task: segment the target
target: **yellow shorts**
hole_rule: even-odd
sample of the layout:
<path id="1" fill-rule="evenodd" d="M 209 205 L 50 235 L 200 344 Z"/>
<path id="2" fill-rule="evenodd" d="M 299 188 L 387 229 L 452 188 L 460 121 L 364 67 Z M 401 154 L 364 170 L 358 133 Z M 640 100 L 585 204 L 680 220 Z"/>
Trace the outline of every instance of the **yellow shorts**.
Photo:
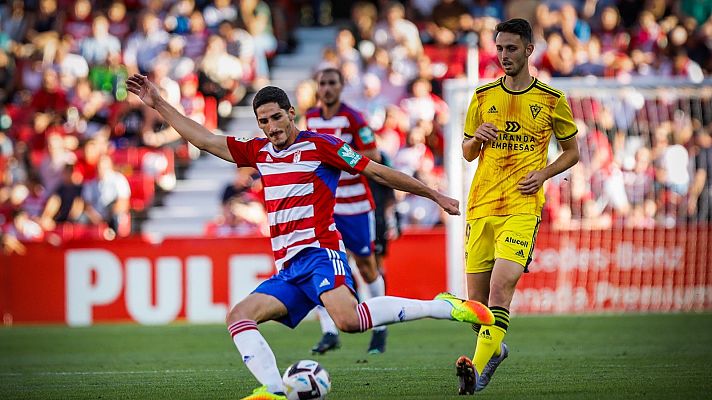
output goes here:
<path id="1" fill-rule="evenodd" d="M 525 269 L 531 261 L 534 245 L 540 222 L 540 218 L 535 215 L 510 215 L 506 216 L 489 216 L 467 221 L 465 231 L 465 273 L 476 273 L 492 271 L 495 259 L 506 259 L 522 265 Z"/>

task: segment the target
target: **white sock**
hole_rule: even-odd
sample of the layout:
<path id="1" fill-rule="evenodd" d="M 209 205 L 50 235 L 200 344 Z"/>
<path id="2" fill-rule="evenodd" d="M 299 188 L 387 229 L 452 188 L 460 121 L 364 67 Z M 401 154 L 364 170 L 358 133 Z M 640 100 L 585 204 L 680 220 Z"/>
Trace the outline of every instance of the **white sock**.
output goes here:
<path id="1" fill-rule="evenodd" d="M 284 388 L 280 373 L 277 366 L 275 357 L 270 347 L 257 328 L 257 324 L 251 320 L 240 320 L 228 326 L 228 330 L 232 336 L 233 341 L 241 355 L 244 363 L 250 371 L 261 384 L 267 386 L 267 390 L 272 393 L 280 392 L 284 392 Z"/>
<path id="2" fill-rule="evenodd" d="M 318 316 L 321 327 L 321 330 L 323 334 L 330 333 L 338 335 L 338 330 L 334 322 L 328 313 L 326 309 L 322 306 L 315 307 L 315 311 Z"/>
<path id="3" fill-rule="evenodd" d="M 385 284 L 383 279 L 381 275 L 379 274 L 376 279 L 372 282 L 367 284 L 368 291 L 371 298 L 385 296 Z"/>
<path id="4" fill-rule="evenodd" d="M 376 279 L 372 282 L 367 284 L 368 291 L 371 299 L 372 298 L 385 296 L 385 284 L 381 274 L 379 274 Z M 384 326 L 374 326 L 372 330 L 381 331 L 387 328 Z"/>
<path id="5" fill-rule="evenodd" d="M 358 311 L 361 331 L 364 331 L 374 326 L 385 325 L 401 322 L 425 318 L 444 319 L 452 319 L 451 314 L 452 307 L 448 302 L 437 300 L 418 300 L 389 296 L 384 296 L 367 300 L 357 307 Z"/>

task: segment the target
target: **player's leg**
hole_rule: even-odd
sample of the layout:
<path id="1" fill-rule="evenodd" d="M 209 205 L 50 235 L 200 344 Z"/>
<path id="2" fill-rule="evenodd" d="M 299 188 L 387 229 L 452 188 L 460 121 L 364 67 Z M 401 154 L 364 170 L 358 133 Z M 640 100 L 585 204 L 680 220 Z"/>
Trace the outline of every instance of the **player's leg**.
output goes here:
<path id="1" fill-rule="evenodd" d="M 339 287 L 321 294 L 321 300 L 339 329 L 345 332 L 362 332 L 372 328 L 373 326 L 384 325 L 426 318 L 453 320 L 469 323 L 479 323 L 485 325 L 491 325 L 494 321 L 494 317 L 486 306 L 478 302 L 458 298 L 449 294 L 442 293 L 432 300 L 419 300 L 389 296 L 384 296 L 367 300 L 358 305 L 354 295 L 347 296 L 349 290 L 344 287 Z"/>
<path id="2" fill-rule="evenodd" d="M 292 328 L 296 327 L 299 323 L 317 303 L 310 298 L 296 285 L 290 282 L 301 282 L 303 274 L 309 274 L 309 267 L 303 268 L 304 260 L 298 254 L 293 260 L 289 268 L 283 269 L 277 274 L 262 283 L 246 298 L 233 307 L 227 316 L 226 321 L 229 331 L 236 346 L 242 357 L 243 361 L 250 371 L 264 387 L 257 389 L 253 395 L 247 398 L 272 399 L 282 399 L 284 390 L 282 381 L 273 352 L 257 328 L 257 324 L 269 320 L 276 320 Z"/>
<path id="3" fill-rule="evenodd" d="M 485 367 L 491 358 L 500 356 L 502 351 L 502 343 L 509 325 L 509 309 L 516 285 L 523 271 L 523 266 L 510 260 L 502 259 L 497 259 L 492 273 L 490 291 L 490 307 L 495 317 L 495 325 L 481 329 L 479 333 L 475 352 L 473 362 L 481 377 Z M 486 379 L 489 381 L 491 375 Z"/>
<path id="4" fill-rule="evenodd" d="M 338 334 L 338 330 L 334 322 L 327 311 L 323 306 L 316 306 L 314 309 L 320 323 L 322 334 L 320 341 L 311 348 L 313 354 L 323 354 L 328 351 L 340 348 L 340 340 Z"/>
<path id="5" fill-rule="evenodd" d="M 495 324 L 480 332 L 473 362 L 475 367 L 480 374 L 478 385 L 478 390 L 483 389 L 489 382 L 498 366 L 508 355 L 508 348 L 503 341 L 509 326 L 509 310 L 516 286 L 521 276 L 531 261 L 540 219 L 534 215 L 516 215 L 505 217 L 499 217 L 500 221 L 495 230 L 497 239 L 495 246 L 495 263 L 490 282 L 489 304 L 495 317 Z"/>
<path id="6" fill-rule="evenodd" d="M 385 286 L 384 281 L 377 267 L 375 256 L 373 249 L 375 236 L 375 213 L 371 212 L 353 215 L 335 215 L 336 226 L 342 235 L 345 246 L 355 261 L 358 270 L 366 285 L 368 298 L 385 296 Z M 373 330 L 371 341 L 368 349 L 369 353 L 381 353 L 385 351 L 386 331 L 386 326 L 375 326 Z M 320 342 L 313 350 L 323 343 L 334 338 L 322 328 L 323 336 Z"/>
<path id="7" fill-rule="evenodd" d="M 494 264 L 494 231 L 487 217 L 467 221 L 465 233 L 465 264 L 468 298 L 486 304 L 489 297 L 491 270 Z M 458 391 L 460 395 L 475 393 L 478 378 L 478 374 L 471 359 L 464 355 L 456 360 L 456 374 L 458 378 Z M 481 328 L 481 324 L 472 324 L 472 328 L 475 333 L 475 343 Z"/>
<path id="8" fill-rule="evenodd" d="M 266 390 L 271 393 L 279 393 L 284 391 L 281 375 L 278 369 L 275 356 L 268 344 L 257 328 L 257 323 L 280 318 L 287 314 L 287 307 L 276 298 L 266 294 L 258 293 L 252 293 L 233 307 L 227 316 L 226 321 L 229 333 L 246 366 L 260 383 L 266 386 Z"/>

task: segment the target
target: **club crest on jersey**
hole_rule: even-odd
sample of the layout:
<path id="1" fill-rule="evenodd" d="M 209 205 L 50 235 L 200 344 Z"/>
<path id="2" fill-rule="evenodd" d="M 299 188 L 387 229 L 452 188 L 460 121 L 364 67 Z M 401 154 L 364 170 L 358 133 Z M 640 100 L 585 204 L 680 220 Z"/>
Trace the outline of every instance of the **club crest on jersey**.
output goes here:
<path id="1" fill-rule="evenodd" d="M 301 157 L 301 150 L 298 151 L 294 153 L 293 161 L 294 163 L 298 163 L 300 161 Z"/>
<path id="2" fill-rule="evenodd" d="M 541 110 L 542 110 L 542 107 L 540 105 L 536 104 L 530 104 L 530 110 L 533 118 L 536 119 L 536 118 Z"/>
<path id="3" fill-rule="evenodd" d="M 353 167 L 359 162 L 362 156 L 353 150 L 348 144 L 344 143 L 337 153 L 346 163 Z"/>

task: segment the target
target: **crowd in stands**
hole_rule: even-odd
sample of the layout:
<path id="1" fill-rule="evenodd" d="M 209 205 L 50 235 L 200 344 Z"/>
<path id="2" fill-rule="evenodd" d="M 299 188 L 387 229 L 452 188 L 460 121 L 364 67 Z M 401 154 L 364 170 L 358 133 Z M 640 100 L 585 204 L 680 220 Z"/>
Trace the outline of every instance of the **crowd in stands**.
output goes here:
<path id="1" fill-rule="evenodd" d="M 533 22 L 535 52 L 530 59 L 532 75 L 545 82 L 562 77 L 592 77 L 617 80 L 622 85 L 651 78 L 662 80 L 676 78 L 698 83 L 712 74 L 712 1 L 625 0 L 417 0 L 405 2 L 358 2 L 353 5 L 350 23 L 340 30 L 332 47 L 325 48 L 319 68 L 330 66 L 341 68 L 346 80 L 343 99 L 365 113 L 378 138 L 380 148 L 392 159 L 395 167 L 444 191 L 448 182 L 443 169 L 443 130 L 451 111 L 442 98 L 443 79 L 468 77 L 468 69 L 476 64 L 479 83 L 489 82 L 502 75 L 495 44 L 495 25 L 502 20 L 519 16 Z M 550 200 L 543 217 L 553 221 L 554 229 L 596 229 L 614 226 L 672 226 L 681 221 L 709 219 L 711 182 L 707 138 L 712 127 L 710 111 L 710 94 L 706 91 L 700 96 L 683 95 L 679 102 L 657 113 L 649 113 L 659 99 L 647 98 L 631 110 L 635 125 L 612 115 L 621 105 L 613 101 L 601 101 L 585 95 L 568 96 L 579 125 L 578 139 L 583 159 L 571 173 L 551 181 L 546 188 Z M 443 223 L 444 217 L 434 204 L 401 193 L 398 210 L 404 225 L 434 226 Z M 312 89 L 306 81 L 299 89 L 299 110 L 309 106 Z M 478 63 L 467 63 L 474 53 Z M 618 92 L 619 100 L 631 97 Z"/>
<path id="2" fill-rule="evenodd" d="M 137 231 L 136 224 L 160 193 L 173 189 L 178 175 L 199 153 L 162 121 L 160 115 L 144 105 L 136 96 L 128 96 L 124 80 L 133 73 L 145 74 L 157 83 L 170 103 L 194 120 L 213 130 L 220 128 L 233 109 L 250 92 L 269 83 L 269 59 L 287 46 L 288 20 L 273 15 L 274 5 L 261 0 L 105 0 L 11 0 L 0 5 L 0 228 L 4 249 L 21 252 L 25 241 L 48 241 L 53 243 L 80 238 L 115 239 Z M 289 10 L 277 8 L 282 16 Z"/>
<path id="3" fill-rule="evenodd" d="M 269 59 L 293 45 L 289 34 L 300 23 L 333 23 L 325 13 L 343 6 L 340 2 L 263 0 L 12 0 L 0 6 L 0 221 L 4 248 L 19 250 L 21 241 L 123 236 L 131 233 L 132 219 L 152 204 L 154 196 L 175 186 L 176 176 L 198 153 L 134 96 L 127 96 L 125 78 L 138 71 L 156 81 L 171 104 L 210 129 L 219 129 L 246 94 L 269 83 Z M 480 82 L 489 82 L 502 74 L 497 59 L 494 30 L 499 21 L 518 16 L 533 22 L 535 50 L 531 59 L 533 75 L 545 82 L 557 77 L 592 76 L 617 79 L 624 84 L 641 77 L 682 78 L 698 82 L 712 74 L 712 21 L 710 0 L 414 0 L 348 2 L 350 15 L 334 22 L 343 24 L 332 46 L 326 47 L 317 68 L 340 67 L 346 81 L 342 100 L 363 111 L 377 135 L 379 146 L 397 168 L 445 191 L 443 128 L 450 118 L 450 107 L 442 100 L 444 79 L 468 77 L 468 67 L 475 65 Z M 544 214 L 558 228 L 603 228 L 619 224 L 627 226 L 669 226 L 683 220 L 710 220 L 712 185 L 710 93 L 704 92 L 695 105 L 646 114 L 648 100 L 633 110 L 634 117 L 621 123 L 615 102 L 596 101 L 585 96 L 569 96 L 578 124 L 582 161 L 568 174 L 551 181 L 546 189 L 550 200 Z M 208 228 L 210 232 L 263 232 L 265 225 L 257 206 L 261 194 L 252 173 L 238 173 L 232 194 L 226 194 L 221 218 Z M 402 194 L 397 209 L 404 225 L 433 226 L 444 223 L 442 214 L 433 203 Z M 299 84 L 295 100 L 298 116 L 316 103 L 314 81 Z M 474 53 L 478 63 L 467 62 Z"/>

